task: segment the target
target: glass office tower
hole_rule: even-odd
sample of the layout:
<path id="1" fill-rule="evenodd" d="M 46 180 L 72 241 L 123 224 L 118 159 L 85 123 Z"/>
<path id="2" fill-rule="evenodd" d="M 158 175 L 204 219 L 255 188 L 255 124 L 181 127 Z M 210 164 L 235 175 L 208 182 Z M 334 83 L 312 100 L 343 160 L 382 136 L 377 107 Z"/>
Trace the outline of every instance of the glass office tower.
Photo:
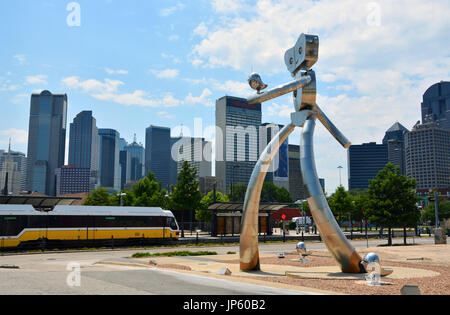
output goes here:
<path id="1" fill-rule="evenodd" d="M 367 143 L 360 145 L 351 145 L 348 151 L 348 172 L 349 190 L 358 189 L 367 189 L 369 185 L 369 180 L 374 179 L 380 170 L 384 168 L 388 162 L 388 146 L 383 144 L 378 144 L 374 143 Z"/>
<path id="2" fill-rule="evenodd" d="M 55 169 L 59 168 L 64 165 L 67 115 L 67 94 L 53 94 L 47 90 L 39 94 L 32 94 L 31 99 L 28 142 L 27 188 L 27 190 L 40 193 L 51 196 L 56 195 L 56 190 Z"/>
<path id="3" fill-rule="evenodd" d="M 73 123 L 70 124 L 69 158 L 69 165 L 74 166 L 80 169 L 89 169 L 91 174 L 90 177 L 90 188 L 86 191 L 91 191 L 99 186 L 98 176 L 100 155 L 100 140 L 96 124 L 96 120 L 92 115 L 92 111 L 82 111 L 74 118 Z"/>
<path id="4" fill-rule="evenodd" d="M 155 126 L 151 126 L 146 129 L 145 163 L 145 176 L 151 171 L 155 176 L 157 181 L 161 184 L 162 188 L 168 190 L 170 187 L 170 170 L 171 152 L 170 129 L 171 128 Z"/>
<path id="5" fill-rule="evenodd" d="M 121 187 L 121 178 L 120 155 L 120 134 L 116 130 L 110 129 L 99 129 L 100 143 L 100 165 L 99 170 L 100 186 L 116 191 L 120 191 Z"/>
<path id="6" fill-rule="evenodd" d="M 450 82 L 442 81 L 433 85 L 424 93 L 423 97 L 423 101 L 421 106 L 422 110 L 422 123 L 431 122 L 437 123 L 442 127 L 446 129 L 450 129 Z"/>
<path id="7" fill-rule="evenodd" d="M 261 109 L 261 104 L 249 105 L 246 99 L 228 96 L 224 96 L 216 101 L 216 124 L 217 128 L 216 137 L 216 177 L 223 181 L 222 185 L 228 193 L 232 184 L 243 183 L 247 185 L 259 156 L 259 128 L 262 116 Z"/>

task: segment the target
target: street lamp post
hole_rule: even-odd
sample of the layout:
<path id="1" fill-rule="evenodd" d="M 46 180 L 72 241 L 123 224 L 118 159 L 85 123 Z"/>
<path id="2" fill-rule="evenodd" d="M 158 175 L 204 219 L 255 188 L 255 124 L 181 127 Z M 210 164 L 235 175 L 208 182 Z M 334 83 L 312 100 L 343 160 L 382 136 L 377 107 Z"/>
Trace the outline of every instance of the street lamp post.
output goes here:
<path id="1" fill-rule="evenodd" d="M 341 170 L 344 168 L 342 166 L 338 166 L 339 172 L 340 186 L 342 186 L 341 174 Z"/>
<path id="2" fill-rule="evenodd" d="M 123 206 L 122 197 L 128 195 L 125 193 L 120 193 L 116 195 L 119 196 L 120 200 L 120 207 L 122 207 Z"/>

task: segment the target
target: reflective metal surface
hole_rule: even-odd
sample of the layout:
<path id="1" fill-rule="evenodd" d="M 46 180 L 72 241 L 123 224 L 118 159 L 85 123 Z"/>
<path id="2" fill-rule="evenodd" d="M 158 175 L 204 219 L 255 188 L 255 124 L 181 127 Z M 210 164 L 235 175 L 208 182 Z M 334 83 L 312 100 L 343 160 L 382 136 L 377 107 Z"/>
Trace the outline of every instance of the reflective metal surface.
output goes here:
<path id="1" fill-rule="evenodd" d="M 312 254 L 312 252 L 307 251 L 307 250 L 306 246 L 304 242 L 299 242 L 296 246 L 297 253 L 302 256 L 308 256 Z"/>
<path id="2" fill-rule="evenodd" d="M 311 76 L 307 75 L 288 83 L 279 86 L 263 93 L 254 95 L 248 98 L 247 100 L 249 104 L 255 104 L 264 102 L 278 97 L 297 90 L 300 89 L 311 82 Z"/>
<path id="3" fill-rule="evenodd" d="M 310 210 L 320 234 L 326 246 L 340 266 L 342 271 L 346 273 L 361 273 L 360 264 L 361 258 L 347 239 L 341 230 L 332 213 L 320 184 L 316 169 L 313 145 L 313 138 L 316 122 L 314 117 L 310 117 L 303 128 L 301 147 L 301 165 L 303 180 L 305 187 L 307 200 L 309 204 Z"/>
<path id="4" fill-rule="evenodd" d="M 339 143 L 346 149 L 348 149 L 351 145 L 351 143 L 337 128 L 329 119 L 316 103 L 313 110 L 317 112 L 317 117 L 324 126 Z"/>
<path id="5" fill-rule="evenodd" d="M 257 73 L 249 76 L 249 85 L 259 92 L 246 100 L 251 104 L 261 103 L 289 93 L 293 92 L 295 110 L 291 115 L 291 123 L 283 128 L 271 142 L 261 156 L 254 169 L 248 187 L 245 199 L 241 225 L 240 254 L 240 268 L 244 271 L 259 270 L 258 231 L 258 210 L 261 192 L 264 180 L 272 161 L 280 146 L 294 130 L 295 126 L 303 127 L 301 151 L 301 168 L 309 206 L 316 225 L 326 246 L 345 273 L 362 273 L 366 272 L 363 261 L 340 229 L 329 207 L 318 178 L 314 157 L 313 142 L 313 135 L 317 118 L 333 136 L 344 148 L 348 148 L 351 144 L 348 140 L 336 127 L 316 103 L 317 90 L 315 72 L 310 68 L 318 61 L 319 39 L 316 35 L 301 34 L 295 46 L 287 51 L 285 55 L 285 62 L 288 69 L 295 80 L 265 92 L 259 93 L 266 86 Z M 297 248 L 298 253 L 304 255 L 308 253 L 304 244 L 298 243 Z M 390 270 L 382 269 L 381 273 L 387 274 Z M 372 255 L 367 257 L 368 261 L 376 256 Z"/>
<path id="6" fill-rule="evenodd" d="M 263 82 L 259 74 L 255 73 L 252 73 L 249 77 L 248 81 L 251 88 L 255 90 L 257 90 L 258 94 L 260 94 L 260 91 L 266 89 L 267 87 L 267 85 L 263 83 Z"/>
<path id="7" fill-rule="evenodd" d="M 375 253 L 372 252 L 365 255 L 363 260 L 361 263 L 362 267 L 364 268 L 364 272 L 368 272 L 370 268 L 371 264 L 377 264 L 379 269 L 374 271 L 379 272 L 382 277 L 389 275 L 393 273 L 393 269 L 385 268 L 381 267 L 381 264 L 379 256 Z"/>
<path id="8" fill-rule="evenodd" d="M 293 132 L 295 128 L 294 124 L 289 124 L 280 130 L 280 131 L 272 140 L 261 155 L 254 169 L 247 189 L 242 215 L 241 223 L 240 246 L 240 269 L 244 271 L 260 270 L 259 260 L 258 239 L 258 219 L 260 199 L 262 187 L 267 173 L 275 156 L 278 152 L 281 145 L 289 136 Z"/>

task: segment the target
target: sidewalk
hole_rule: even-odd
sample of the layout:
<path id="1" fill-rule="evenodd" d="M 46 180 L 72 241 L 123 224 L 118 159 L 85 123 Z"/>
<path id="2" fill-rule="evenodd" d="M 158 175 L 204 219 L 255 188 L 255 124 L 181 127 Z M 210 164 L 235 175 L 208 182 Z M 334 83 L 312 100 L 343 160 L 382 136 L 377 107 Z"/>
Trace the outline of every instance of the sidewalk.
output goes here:
<path id="1" fill-rule="evenodd" d="M 190 231 L 185 230 L 184 238 L 179 237 L 178 243 L 183 244 L 210 243 L 237 243 L 241 240 L 239 235 L 222 235 L 213 237 L 208 234 L 203 233 L 198 235 L 198 239 L 195 232 L 191 235 Z M 259 242 L 291 241 L 317 241 L 321 240 L 319 234 L 305 233 L 302 238 L 301 233 L 297 235 L 295 231 L 289 231 L 289 234 L 284 235 L 280 234 L 266 235 L 259 235 Z M 353 232 L 353 239 L 365 239 L 366 237 L 365 233 Z M 378 231 L 368 232 L 368 238 L 370 239 L 379 238 L 380 235 Z M 351 232 L 344 232 L 345 235 L 350 241 L 351 237 Z M 388 236 L 387 233 L 383 233 L 383 237 L 385 240 Z M 408 233 L 408 237 L 414 236 L 413 232 Z"/>

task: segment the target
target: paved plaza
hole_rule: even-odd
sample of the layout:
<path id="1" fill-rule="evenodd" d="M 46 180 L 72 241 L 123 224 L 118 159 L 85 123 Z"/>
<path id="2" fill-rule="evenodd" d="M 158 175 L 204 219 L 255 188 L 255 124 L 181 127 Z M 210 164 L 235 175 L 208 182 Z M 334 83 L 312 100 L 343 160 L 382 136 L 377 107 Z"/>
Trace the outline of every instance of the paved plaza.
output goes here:
<path id="1" fill-rule="evenodd" d="M 358 292 L 362 294 L 399 294 L 402 286 L 408 284 L 419 285 L 423 294 L 449 294 L 450 260 L 450 245 L 433 245 L 433 238 L 414 239 L 415 246 L 378 247 L 386 240 L 370 240 L 368 249 L 366 241 L 354 241 L 353 244 L 363 256 L 368 251 L 376 251 L 380 256 L 382 265 L 394 269 L 394 273 L 383 280 L 387 285 L 376 287 L 368 286 L 362 274 L 345 279 L 321 242 L 307 242 L 308 249 L 314 252 L 305 263 L 300 262 L 295 251 L 295 243 L 280 243 L 260 244 L 261 262 L 261 272 L 251 273 L 239 271 L 239 247 L 235 245 L 139 249 L 20 254 L 10 254 L 0 257 L 0 294 L 112 294 L 203 295 L 273 295 L 312 294 L 350 294 Z M 136 252 L 162 253 L 175 250 L 204 251 L 215 251 L 218 255 L 208 256 L 180 257 L 130 258 Z M 218 273 L 226 267 L 232 275 L 222 275 Z M 285 259 L 278 258 L 279 253 L 285 253 Z M 75 276 L 78 267 L 79 279 Z M 396 239 L 394 243 L 399 243 L 401 239 Z M 149 264 L 152 259 L 156 264 Z"/>

